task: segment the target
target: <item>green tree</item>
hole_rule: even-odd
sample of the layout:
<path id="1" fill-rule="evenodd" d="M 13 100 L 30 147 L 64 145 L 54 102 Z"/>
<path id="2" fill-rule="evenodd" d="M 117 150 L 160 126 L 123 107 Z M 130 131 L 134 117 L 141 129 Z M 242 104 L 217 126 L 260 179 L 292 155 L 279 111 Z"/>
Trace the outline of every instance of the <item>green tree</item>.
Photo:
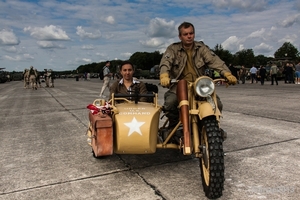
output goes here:
<path id="1" fill-rule="evenodd" d="M 217 44 L 214 48 L 213 50 L 215 54 L 219 56 L 221 60 L 222 60 L 227 64 L 229 64 L 233 62 L 233 56 L 230 51 L 226 50 L 223 49 L 222 45 Z"/>
<path id="2" fill-rule="evenodd" d="M 236 65 L 244 65 L 244 66 L 249 68 L 250 67 L 257 64 L 256 61 L 254 54 L 252 49 L 246 49 L 239 51 L 234 54 L 234 60 L 233 64 Z"/>
<path id="3" fill-rule="evenodd" d="M 257 64 L 258 65 L 267 65 L 269 62 L 270 61 L 274 59 L 271 57 L 267 57 L 263 55 L 258 55 L 256 56 L 255 57 Z"/>
<path id="4" fill-rule="evenodd" d="M 298 49 L 289 42 L 285 42 L 274 54 L 274 57 L 277 58 L 281 58 L 288 57 L 292 59 L 293 60 L 299 59 L 299 53 Z"/>
<path id="5" fill-rule="evenodd" d="M 159 64 L 162 56 L 163 55 L 156 51 L 151 53 L 147 52 L 137 52 L 132 55 L 129 60 L 140 69 L 145 70 L 149 70 L 155 65 Z"/>

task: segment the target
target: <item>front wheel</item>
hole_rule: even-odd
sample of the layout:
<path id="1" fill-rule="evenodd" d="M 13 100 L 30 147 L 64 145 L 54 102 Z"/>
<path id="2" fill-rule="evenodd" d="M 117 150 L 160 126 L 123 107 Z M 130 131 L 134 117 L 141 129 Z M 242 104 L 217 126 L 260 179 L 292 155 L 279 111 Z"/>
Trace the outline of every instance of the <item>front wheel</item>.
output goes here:
<path id="1" fill-rule="evenodd" d="M 224 163 L 224 155 L 222 142 L 223 142 L 222 136 L 218 124 L 218 122 L 215 117 L 207 117 L 202 120 L 202 127 L 200 135 L 200 151 L 202 152 L 202 156 L 200 159 L 200 164 L 201 176 L 203 187 L 205 194 L 208 198 L 213 199 L 221 197 L 224 185 L 224 168 L 225 170 Z"/>

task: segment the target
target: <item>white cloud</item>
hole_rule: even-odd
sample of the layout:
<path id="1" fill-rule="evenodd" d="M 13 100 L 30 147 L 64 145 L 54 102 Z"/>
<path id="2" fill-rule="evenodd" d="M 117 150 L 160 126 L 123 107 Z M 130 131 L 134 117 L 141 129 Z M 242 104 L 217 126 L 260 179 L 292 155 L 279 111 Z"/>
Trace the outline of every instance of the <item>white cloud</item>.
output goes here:
<path id="1" fill-rule="evenodd" d="M 81 60 L 87 63 L 89 63 L 93 60 L 86 58 L 85 58 L 81 59 Z"/>
<path id="2" fill-rule="evenodd" d="M 70 65 L 81 65 L 89 63 L 93 62 L 92 61 L 92 60 L 88 58 L 75 58 L 75 60 L 71 60 L 67 61 L 67 64 Z"/>
<path id="3" fill-rule="evenodd" d="M 35 58 L 29 54 L 24 54 L 23 56 L 25 60 L 33 60 Z"/>
<path id="4" fill-rule="evenodd" d="M 264 38 L 265 33 L 265 29 L 263 28 L 259 30 L 251 33 L 248 37 L 251 38 Z"/>
<path id="5" fill-rule="evenodd" d="M 299 23 L 300 23 L 300 14 L 296 14 L 292 16 L 290 16 L 288 17 L 281 22 L 280 25 L 284 27 L 289 27 L 294 25 L 292 24 Z"/>
<path id="6" fill-rule="evenodd" d="M 97 52 L 96 55 L 99 56 L 103 57 L 107 57 L 107 54 L 105 53 L 101 53 Z"/>
<path id="7" fill-rule="evenodd" d="M 5 51 L 8 52 L 16 53 L 17 52 L 17 48 L 14 46 L 10 46 L 2 49 Z"/>
<path id="8" fill-rule="evenodd" d="M 59 45 L 51 41 L 37 41 L 38 46 L 41 48 L 49 49 L 50 48 L 56 48 L 62 49 L 66 48 L 62 45 Z"/>
<path id="9" fill-rule="evenodd" d="M 155 18 L 151 20 L 149 25 L 146 31 L 146 34 L 150 37 L 160 37 L 171 38 L 177 35 L 176 27 L 175 26 L 175 22 L 172 20 L 168 22 L 164 19 L 159 18 Z"/>
<path id="10" fill-rule="evenodd" d="M 20 42 L 18 38 L 14 33 L 12 30 L 8 30 L 2 29 L 4 30 L 0 30 L 0 45 L 18 45 Z"/>
<path id="11" fill-rule="evenodd" d="M 85 31 L 81 26 L 77 26 L 76 30 L 77 28 L 76 34 L 80 36 L 81 38 L 96 39 L 100 38 L 101 37 L 101 33 L 98 29 L 95 33 L 90 33 Z"/>
<path id="12" fill-rule="evenodd" d="M 265 0 L 250 0 L 252 1 L 246 0 L 213 0 L 213 4 L 219 8 L 232 9 L 239 9 L 245 11 L 260 11 L 265 10 L 267 5 L 267 1 Z"/>
<path id="13" fill-rule="evenodd" d="M 273 49 L 273 47 L 264 43 L 260 43 L 262 44 L 256 45 L 253 49 L 254 51 L 258 53 L 267 53 L 272 51 Z"/>
<path id="14" fill-rule="evenodd" d="M 49 25 L 51 26 L 46 26 L 42 28 L 40 27 L 26 27 L 24 28 L 24 32 L 29 32 L 31 36 L 38 40 L 70 40 L 69 36 L 67 35 L 65 31 L 64 31 L 59 27 L 53 26 L 55 25 Z"/>
<path id="15" fill-rule="evenodd" d="M 161 46 L 163 44 L 163 40 L 158 38 L 152 38 L 146 41 L 140 41 L 141 44 L 146 47 L 156 47 L 154 48 Z"/>
<path id="16" fill-rule="evenodd" d="M 105 21 L 109 24 L 114 24 L 115 22 L 115 20 L 113 16 L 109 16 L 105 18 Z"/>
<path id="17" fill-rule="evenodd" d="M 17 56 L 19 55 L 12 57 L 13 56 L 4 55 L 4 58 L 11 61 L 21 61 L 21 56 Z"/>
<path id="18" fill-rule="evenodd" d="M 22 54 L 24 55 L 19 56 L 21 55 L 11 56 L 5 55 L 4 58 L 11 61 L 25 61 L 34 60 L 34 57 L 29 54 Z"/>
<path id="19" fill-rule="evenodd" d="M 87 50 L 94 50 L 95 49 L 93 45 L 84 45 L 80 48 L 82 49 Z"/>
<path id="20" fill-rule="evenodd" d="M 285 37 L 278 40 L 279 43 L 283 43 L 288 42 L 293 43 L 297 40 L 298 36 L 295 34 L 289 34 L 285 36 Z"/>
<path id="21" fill-rule="evenodd" d="M 243 45 L 241 44 L 241 40 L 236 36 L 231 36 L 227 39 L 221 44 L 223 48 L 230 51 L 231 52 L 235 52 L 243 49 Z"/>
<path id="22" fill-rule="evenodd" d="M 128 52 L 127 52 L 125 53 L 121 53 L 120 55 L 125 58 L 127 59 L 131 57 L 130 56 L 133 54 Z"/>

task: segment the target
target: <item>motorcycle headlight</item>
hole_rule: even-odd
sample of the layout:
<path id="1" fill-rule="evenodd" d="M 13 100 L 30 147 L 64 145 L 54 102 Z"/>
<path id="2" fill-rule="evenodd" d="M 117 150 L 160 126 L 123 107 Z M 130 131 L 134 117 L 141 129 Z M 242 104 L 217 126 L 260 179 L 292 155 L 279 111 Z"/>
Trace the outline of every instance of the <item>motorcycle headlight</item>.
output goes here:
<path id="1" fill-rule="evenodd" d="M 194 86 L 196 94 L 197 94 L 202 97 L 207 97 L 211 95 L 214 91 L 215 90 L 215 86 L 212 80 L 208 77 L 201 77 L 194 82 Z"/>

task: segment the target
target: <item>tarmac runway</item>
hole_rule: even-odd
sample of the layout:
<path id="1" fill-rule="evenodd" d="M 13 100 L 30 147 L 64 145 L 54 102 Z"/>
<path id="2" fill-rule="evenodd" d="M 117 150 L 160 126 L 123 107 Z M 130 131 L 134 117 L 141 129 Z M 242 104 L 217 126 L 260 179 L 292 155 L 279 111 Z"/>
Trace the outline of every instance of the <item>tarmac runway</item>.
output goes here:
<path id="1" fill-rule="evenodd" d="M 94 158 L 86 141 L 86 132 L 88 125 L 88 110 L 86 106 L 94 101 L 100 93 L 102 82 L 98 78 L 87 81 L 71 79 L 56 79 L 54 88 L 23 89 L 23 82 L 17 81 L 0 84 L 0 147 L 1 151 L 0 160 L 0 200 L 31 199 L 79 200 L 86 199 L 156 200 L 160 199 L 177 200 L 206 199 L 202 187 L 199 164 L 198 159 L 191 156 L 183 156 L 178 150 L 158 150 L 155 154 L 143 155 L 114 155 L 99 159 Z M 266 82 L 263 86 L 259 84 L 240 84 L 226 88 L 224 85 L 217 86 L 217 92 L 224 105 L 221 127 L 228 132 L 228 139 L 224 142 L 225 160 L 225 182 L 223 195 L 220 199 L 228 200 L 255 199 L 298 199 L 300 194 L 300 117 L 299 113 L 300 97 L 300 85 L 284 84 L 281 80 L 278 86 Z M 163 95 L 166 89 L 159 86 L 159 104 L 163 104 Z M 150 83 L 158 84 L 158 80 L 141 80 Z M 104 95 L 108 95 L 107 88 Z"/>

